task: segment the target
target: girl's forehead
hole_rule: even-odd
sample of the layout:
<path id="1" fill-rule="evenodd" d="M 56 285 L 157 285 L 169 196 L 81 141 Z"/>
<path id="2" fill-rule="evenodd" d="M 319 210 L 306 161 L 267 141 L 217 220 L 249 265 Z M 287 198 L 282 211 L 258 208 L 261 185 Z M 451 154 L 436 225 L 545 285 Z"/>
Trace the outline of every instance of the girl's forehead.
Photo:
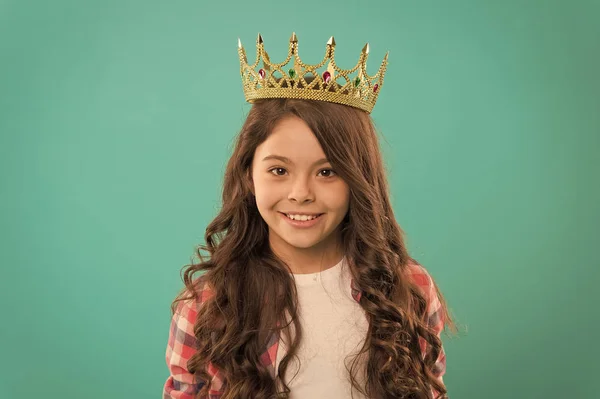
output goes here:
<path id="1" fill-rule="evenodd" d="M 262 153 L 267 152 L 287 151 L 296 154 L 299 152 L 318 153 L 314 156 L 319 156 L 324 154 L 323 150 L 317 138 L 314 134 L 308 127 L 304 128 L 284 128 L 274 130 L 265 141 L 258 146 L 257 151 Z"/>
<path id="2" fill-rule="evenodd" d="M 313 166 L 317 164 L 322 164 L 328 162 L 326 155 L 318 143 L 310 142 L 299 140 L 288 141 L 279 139 L 269 142 L 265 142 L 256 150 L 253 163 L 257 164 L 278 163 L 291 166 Z"/>

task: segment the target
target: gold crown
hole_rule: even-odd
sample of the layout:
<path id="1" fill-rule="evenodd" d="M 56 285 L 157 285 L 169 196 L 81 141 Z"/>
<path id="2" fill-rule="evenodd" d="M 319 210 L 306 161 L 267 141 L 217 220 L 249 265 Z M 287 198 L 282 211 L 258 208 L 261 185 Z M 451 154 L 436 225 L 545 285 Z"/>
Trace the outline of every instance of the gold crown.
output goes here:
<path id="1" fill-rule="evenodd" d="M 333 36 L 328 40 L 324 58 L 320 63 L 313 65 L 304 64 L 298 54 L 298 40 L 294 32 L 290 39 L 288 54 L 284 62 L 275 64 L 271 63 L 260 34 L 257 39 L 257 56 L 254 64 L 248 65 L 246 53 L 238 37 L 238 51 L 240 59 L 240 70 L 246 102 L 253 103 L 255 99 L 276 98 L 290 98 L 316 100 L 338 103 L 358 108 L 370 113 L 374 106 L 383 84 L 383 78 L 386 71 L 389 51 L 385 56 L 377 73 L 370 77 L 366 71 L 366 63 L 369 52 L 369 43 L 365 44 L 361 52 L 357 65 L 351 69 L 339 69 L 334 61 L 335 43 Z M 288 69 L 286 74 L 283 70 L 293 56 L 293 67 Z M 322 67 L 330 60 L 325 71 L 321 73 L 316 70 Z M 256 69 L 262 57 L 264 67 Z M 358 70 L 357 76 L 352 78 L 348 75 Z M 341 84 L 336 81 L 342 78 L 346 80 Z"/>

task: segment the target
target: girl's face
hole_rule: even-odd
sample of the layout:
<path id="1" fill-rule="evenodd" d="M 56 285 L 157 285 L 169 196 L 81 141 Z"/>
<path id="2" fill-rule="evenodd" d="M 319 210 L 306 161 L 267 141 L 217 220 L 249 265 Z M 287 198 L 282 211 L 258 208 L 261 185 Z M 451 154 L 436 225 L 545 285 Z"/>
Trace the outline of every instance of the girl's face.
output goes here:
<path id="1" fill-rule="evenodd" d="M 269 241 L 275 253 L 291 255 L 299 251 L 306 255 L 320 255 L 323 251 L 329 253 L 339 243 L 340 237 L 338 227 L 348 211 L 349 205 L 349 186 L 332 169 L 315 135 L 303 120 L 295 116 L 289 116 L 279 121 L 266 141 L 256 148 L 252 166 L 252 179 L 258 210 L 269 227 Z M 305 212 L 313 214 L 323 214 L 309 227 L 295 227 L 284 213 L 296 213 Z M 288 160 L 274 158 L 278 156 Z"/>

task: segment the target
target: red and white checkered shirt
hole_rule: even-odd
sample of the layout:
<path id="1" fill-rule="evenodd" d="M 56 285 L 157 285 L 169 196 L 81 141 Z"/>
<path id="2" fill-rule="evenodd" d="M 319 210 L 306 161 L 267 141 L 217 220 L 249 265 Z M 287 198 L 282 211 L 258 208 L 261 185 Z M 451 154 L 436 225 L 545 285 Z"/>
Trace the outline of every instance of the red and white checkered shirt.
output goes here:
<path id="1" fill-rule="evenodd" d="M 170 330 L 166 352 L 166 361 L 170 374 L 164 385 L 163 392 L 163 399 L 194 399 L 199 390 L 205 385 L 206 381 L 195 382 L 194 377 L 187 369 L 187 363 L 196 350 L 196 341 L 193 330 L 200 304 L 214 295 L 206 283 L 199 293 L 200 299 L 195 301 L 191 299 L 179 302 L 171 321 Z M 435 290 L 432 279 L 424 267 L 417 263 L 409 263 L 410 274 L 418 286 L 422 288 L 427 301 L 428 324 L 440 338 L 444 325 L 443 315 L 441 313 L 441 304 Z M 224 391 L 223 374 L 210 362 L 206 369 L 211 378 L 209 389 L 209 399 L 220 399 Z M 275 378 L 276 372 L 275 365 L 279 339 L 275 333 L 261 356 L 262 363 L 271 371 L 271 375 Z M 442 383 L 446 368 L 446 360 L 445 351 L 442 347 L 432 372 L 437 376 Z M 361 294 L 352 279 L 350 290 L 354 299 L 359 303 Z M 424 358 L 427 351 L 427 342 L 419 336 L 420 347 Z M 439 393 L 432 388 L 432 397 L 436 398 Z"/>

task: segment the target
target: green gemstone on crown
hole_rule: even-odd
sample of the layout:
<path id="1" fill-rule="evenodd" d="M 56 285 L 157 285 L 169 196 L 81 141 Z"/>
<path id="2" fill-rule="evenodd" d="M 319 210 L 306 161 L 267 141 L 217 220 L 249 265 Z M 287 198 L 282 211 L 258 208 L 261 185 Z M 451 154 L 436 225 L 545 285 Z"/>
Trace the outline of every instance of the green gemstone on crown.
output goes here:
<path id="1" fill-rule="evenodd" d="M 360 84 L 361 80 L 360 77 L 356 77 L 354 81 L 354 86 L 356 87 Z"/>
<path id="2" fill-rule="evenodd" d="M 296 71 L 292 68 L 290 68 L 288 72 L 289 75 L 291 79 L 295 78 L 296 74 Z"/>

